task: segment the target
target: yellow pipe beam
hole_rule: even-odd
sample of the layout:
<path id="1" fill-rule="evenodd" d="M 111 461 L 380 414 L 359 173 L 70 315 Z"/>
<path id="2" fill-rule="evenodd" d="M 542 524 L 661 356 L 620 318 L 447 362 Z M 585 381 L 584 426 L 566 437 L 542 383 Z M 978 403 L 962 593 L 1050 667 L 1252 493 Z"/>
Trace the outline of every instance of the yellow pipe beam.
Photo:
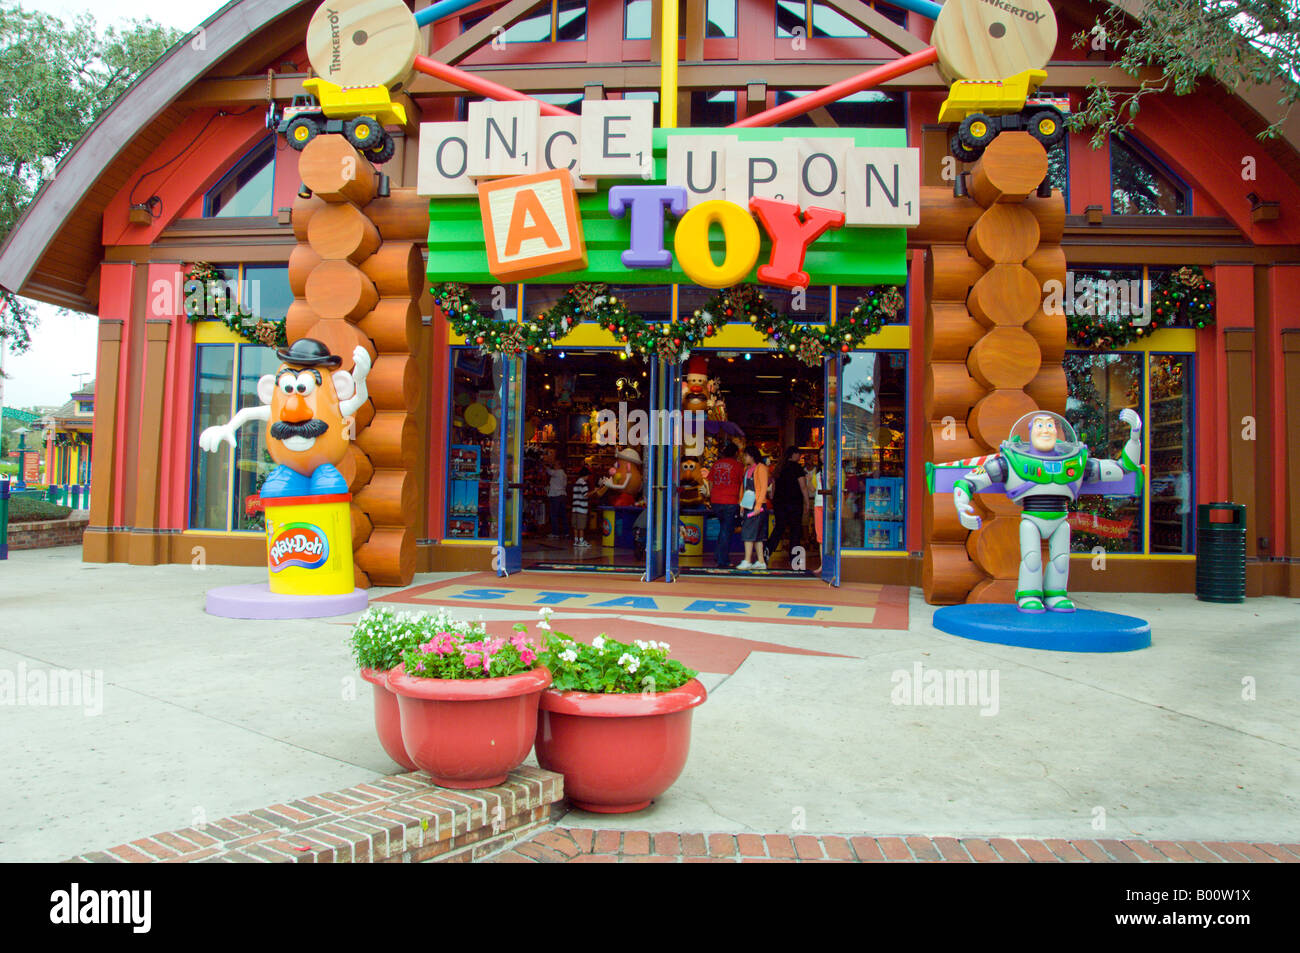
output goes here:
<path id="1" fill-rule="evenodd" d="M 678 92 L 678 58 L 679 10 L 677 0 L 662 0 L 662 12 L 660 36 L 660 68 L 661 72 L 660 103 L 660 128 L 676 128 L 677 122 Z"/>

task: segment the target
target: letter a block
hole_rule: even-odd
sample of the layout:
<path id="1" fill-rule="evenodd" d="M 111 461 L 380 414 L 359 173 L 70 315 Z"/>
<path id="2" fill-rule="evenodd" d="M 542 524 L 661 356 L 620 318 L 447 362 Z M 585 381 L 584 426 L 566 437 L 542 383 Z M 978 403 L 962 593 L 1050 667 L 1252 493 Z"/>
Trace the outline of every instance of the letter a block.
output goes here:
<path id="1" fill-rule="evenodd" d="M 479 184 L 480 209 L 484 228 L 489 271 L 502 281 L 517 281 L 549 274 L 584 269 L 588 263 L 583 233 L 570 171 L 563 169 L 495 180 Z"/>

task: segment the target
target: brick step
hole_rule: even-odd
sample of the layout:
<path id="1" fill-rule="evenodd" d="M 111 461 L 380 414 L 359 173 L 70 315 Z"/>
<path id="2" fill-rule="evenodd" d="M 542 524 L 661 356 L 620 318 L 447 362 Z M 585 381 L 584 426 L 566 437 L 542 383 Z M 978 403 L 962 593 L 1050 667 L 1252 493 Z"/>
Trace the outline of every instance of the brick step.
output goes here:
<path id="1" fill-rule="evenodd" d="M 389 776 L 339 791 L 316 795 L 192 827 L 166 832 L 72 858 L 67 862 L 109 863 L 114 862 L 254 862 L 283 863 L 473 861 L 523 840 L 550 823 L 552 807 L 564 797 L 562 775 L 522 765 L 500 786 L 470 791 L 455 791 L 434 785 L 423 771 Z"/>

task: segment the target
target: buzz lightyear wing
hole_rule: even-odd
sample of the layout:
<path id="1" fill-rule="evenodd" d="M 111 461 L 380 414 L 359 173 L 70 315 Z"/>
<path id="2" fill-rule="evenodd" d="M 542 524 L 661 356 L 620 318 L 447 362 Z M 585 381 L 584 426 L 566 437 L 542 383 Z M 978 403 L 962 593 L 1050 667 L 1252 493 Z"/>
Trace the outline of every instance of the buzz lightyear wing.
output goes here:
<path id="1" fill-rule="evenodd" d="M 991 454 L 942 464 L 926 463 L 926 486 L 929 493 L 952 493 L 958 480 L 968 477 L 971 471 L 997 458 L 1000 454 Z M 1107 482 L 1084 480 L 1077 495 L 1092 495 L 1129 497 L 1138 495 L 1138 472 L 1125 472 L 1120 480 Z M 992 483 L 979 492 L 1006 493 L 1004 483 Z M 1145 464 L 1141 470 L 1145 479 Z"/>

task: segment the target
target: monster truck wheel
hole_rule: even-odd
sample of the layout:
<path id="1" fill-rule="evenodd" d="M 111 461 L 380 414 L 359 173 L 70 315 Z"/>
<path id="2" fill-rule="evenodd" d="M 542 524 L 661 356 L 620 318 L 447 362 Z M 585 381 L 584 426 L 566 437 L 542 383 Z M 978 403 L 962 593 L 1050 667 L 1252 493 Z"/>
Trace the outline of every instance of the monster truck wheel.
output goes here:
<path id="1" fill-rule="evenodd" d="M 344 134 L 351 144 L 363 151 L 368 151 L 374 148 L 381 140 L 384 134 L 383 129 L 375 119 L 367 116 L 359 116 L 348 121 L 344 126 Z"/>
<path id="2" fill-rule="evenodd" d="M 1027 126 L 1027 131 L 1046 148 L 1050 149 L 1062 141 L 1066 133 L 1066 128 L 1061 115 L 1057 110 L 1051 109 L 1034 112 L 1029 119 Z"/>
<path id="3" fill-rule="evenodd" d="M 963 146 L 970 150 L 984 150 L 996 136 L 999 130 L 997 121 L 985 114 L 976 112 L 969 115 L 963 120 L 959 126 L 957 134 Z"/>
<path id="4" fill-rule="evenodd" d="M 962 143 L 959 136 L 955 135 L 950 138 L 950 151 L 953 157 L 962 162 L 970 163 L 978 160 L 983 153 L 983 148 L 969 149 Z"/>
<path id="5" fill-rule="evenodd" d="M 366 154 L 370 161 L 376 165 L 380 165 L 392 159 L 396 150 L 396 144 L 394 139 L 386 133 L 382 133 L 383 139 L 382 143 L 377 147 L 370 150 Z"/>
<path id="6" fill-rule="evenodd" d="M 319 127 L 313 119 L 305 116 L 295 117 L 285 131 L 285 138 L 290 147 L 300 152 L 320 131 Z"/>

